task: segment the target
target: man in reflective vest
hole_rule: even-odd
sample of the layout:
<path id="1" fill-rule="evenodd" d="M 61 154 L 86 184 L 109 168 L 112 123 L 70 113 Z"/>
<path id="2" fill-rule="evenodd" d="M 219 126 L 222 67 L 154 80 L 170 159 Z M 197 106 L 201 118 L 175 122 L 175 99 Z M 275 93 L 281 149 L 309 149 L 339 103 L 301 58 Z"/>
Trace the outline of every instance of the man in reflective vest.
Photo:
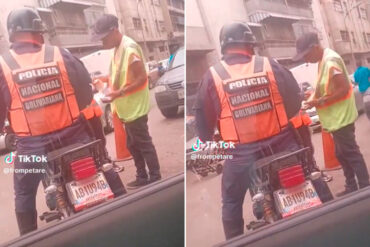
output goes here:
<path id="1" fill-rule="evenodd" d="M 256 43 L 256 39 L 248 26 L 239 22 L 226 25 L 221 29 L 220 36 L 221 50 L 223 57 L 221 61 L 217 63 L 208 70 L 202 79 L 194 109 L 195 113 L 196 125 L 200 138 L 203 142 L 212 140 L 217 126 L 223 141 L 235 142 L 235 148 L 226 150 L 233 158 L 225 161 L 222 180 L 222 218 L 224 230 L 227 239 L 243 233 L 244 229 L 244 223 L 242 209 L 244 199 L 246 192 L 251 186 L 251 170 L 255 161 L 278 152 L 297 150 L 299 147 L 291 127 L 288 127 L 288 120 L 299 111 L 301 102 L 300 92 L 297 82 L 289 71 L 272 59 L 254 55 L 254 47 Z"/>
<path id="2" fill-rule="evenodd" d="M 41 19 L 37 12 L 30 8 L 23 8 L 12 11 L 9 15 L 7 21 L 11 49 L 3 53 L 0 59 L 0 130 L 4 124 L 4 119 L 7 115 L 12 129 L 17 137 L 17 157 L 14 164 L 14 169 L 37 169 L 45 172 L 46 163 L 44 159 L 40 162 L 19 158 L 26 156 L 35 156 L 42 157 L 52 150 L 77 143 L 86 143 L 92 140 L 87 130 L 86 120 L 81 111 L 92 102 L 91 79 L 82 63 L 66 50 L 51 46 L 44 45 L 43 32 L 45 32 Z M 37 229 L 36 194 L 40 180 L 45 176 L 42 171 L 35 173 L 14 173 L 15 206 L 16 216 L 20 234 L 24 234 Z M 123 185 L 116 173 L 113 171 L 109 174 L 105 174 L 109 183 L 112 187 L 113 192 L 117 195 L 124 193 Z"/>
<path id="3" fill-rule="evenodd" d="M 348 73 L 345 65 L 341 57 L 334 51 L 328 48 L 323 48 L 319 43 L 318 35 L 315 33 L 307 33 L 298 39 L 296 44 L 297 54 L 294 59 L 295 61 L 303 60 L 309 63 L 319 63 L 319 68 L 315 91 L 312 98 L 306 102 L 306 108 L 316 107 L 322 126 L 326 131 L 331 133 L 334 139 L 336 156 L 342 167 L 346 179 L 344 191 L 337 193 L 337 196 L 342 196 L 358 189 L 358 185 L 361 189 L 369 185 L 369 174 L 363 157 L 355 140 L 355 127 L 354 123 L 358 116 L 353 91 Z M 358 178 L 356 183 L 355 175 Z"/>
<path id="4" fill-rule="evenodd" d="M 117 114 L 120 120 L 124 122 L 127 135 L 127 146 L 134 160 L 137 172 L 135 180 L 127 184 L 127 187 L 136 188 L 161 179 L 160 167 L 158 157 L 148 129 L 149 96 L 148 79 L 144 64 L 144 57 L 141 49 L 139 45 L 129 37 L 122 35 L 118 28 L 118 18 L 110 14 L 106 14 L 99 19 L 93 26 L 93 40 L 102 40 L 104 49 L 115 49 L 111 65 L 111 78 L 112 91 L 104 102 L 111 102 L 112 112 Z M 147 165 L 149 172 L 149 177 L 146 168 Z"/>

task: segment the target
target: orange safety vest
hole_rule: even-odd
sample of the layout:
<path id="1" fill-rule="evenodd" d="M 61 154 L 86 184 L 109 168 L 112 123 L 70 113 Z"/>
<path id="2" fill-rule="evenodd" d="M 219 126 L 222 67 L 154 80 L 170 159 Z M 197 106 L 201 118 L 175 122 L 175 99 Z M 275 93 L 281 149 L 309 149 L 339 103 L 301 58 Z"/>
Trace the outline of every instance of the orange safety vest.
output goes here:
<path id="1" fill-rule="evenodd" d="M 82 114 L 84 115 L 85 119 L 89 120 L 90 119 L 96 116 L 97 117 L 103 116 L 102 115 L 103 113 L 101 109 L 94 99 L 93 99 L 90 105 L 89 105 L 82 110 L 81 111 Z"/>
<path id="2" fill-rule="evenodd" d="M 293 125 L 296 129 L 304 125 L 307 126 L 309 126 L 311 124 L 311 120 L 308 114 L 301 111 L 297 114 L 297 115 L 293 117 L 289 120 Z"/>
<path id="3" fill-rule="evenodd" d="M 57 47 L 43 45 L 38 53 L 30 53 L 18 54 L 11 50 L 4 53 L 0 58 L 0 62 L 11 96 L 11 105 L 9 111 L 9 118 L 11 126 L 17 136 L 37 136 L 47 134 L 70 126 L 79 116 L 80 112 L 75 95 L 74 90 L 69 80 L 68 75 L 61 53 Z"/>
<path id="4" fill-rule="evenodd" d="M 242 64 L 228 65 L 222 61 L 210 68 L 219 97 L 221 108 L 221 113 L 218 122 L 218 126 L 223 140 L 230 141 L 243 144 L 257 141 L 271 137 L 280 133 L 283 128 L 287 126 L 288 121 L 282 98 L 279 92 L 277 84 L 270 64 L 267 58 L 256 56 L 252 56 L 251 62 Z"/>

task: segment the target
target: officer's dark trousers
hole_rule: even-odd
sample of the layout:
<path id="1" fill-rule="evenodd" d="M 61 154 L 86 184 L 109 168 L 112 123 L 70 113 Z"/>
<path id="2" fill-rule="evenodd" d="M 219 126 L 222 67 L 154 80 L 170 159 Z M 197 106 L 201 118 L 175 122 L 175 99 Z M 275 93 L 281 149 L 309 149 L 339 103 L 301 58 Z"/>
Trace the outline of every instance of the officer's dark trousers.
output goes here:
<path id="1" fill-rule="evenodd" d="M 363 157 L 356 142 L 355 137 L 355 128 L 354 124 L 350 124 L 336 131 L 332 132 L 333 137 L 335 145 L 335 150 L 336 156 L 340 163 L 343 169 L 344 175 L 346 179 L 345 181 L 347 189 L 353 190 L 357 189 L 357 185 L 355 177 L 356 175 L 358 183 L 360 189 L 369 185 L 369 176 L 367 168 Z"/>
<path id="2" fill-rule="evenodd" d="M 48 135 L 25 138 L 19 138 L 17 145 L 17 153 L 18 159 L 15 160 L 15 169 L 28 169 L 32 168 L 39 169 L 44 169 L 47 163 L 37 162 L 25 162 L 19 159 L 20 155 L 33 155 L 44 156 L 49 152 L 56 149 L 77 143 L 89 143 L 92 139 L 86 129 L 86 124 L 84 119 L 79 119 L 76 123 L 69 127 L 60 131 Z M 22 235 L 37 228 L 36 195 L 38 186 L 44 175 L 43 173 L 14 173 L 15 208 L 19 230 Z M 116 173 L 113 170 L 108 173 L 104 173 L 111 188 L 115 195 L 122 194 L 122 183 Z"/>
<path id="3" fill-rule="evenodd" d="M 242 208 L 245 196 L 247 191 L 250 187 L 252 182 L 251 177 L 254 162 L 257 160 L 275 153 L 286 151 L 293 151 L 298 149 L 299 147 L 293 134 L 290 129 L 270 139 L 249 144 L 238 145 L 235 150 L 230 150 L 230 154 L 234 155 L 234 159 L 228 160 L 225 161 L 222 179 L 222 218 L 225 236 L 228 239 L 244 233 L 244 227 L 243 212 Z"/>
<path id="4" fill-rule="evenodd" d="M 149 171 L 149 175 L 151 179 L 157 179 L 161 177 L 160 173 L 160 169 L 158 157 L 148 129 L 148 117 L 149 116 L 145 115 L 131 122 L 126 122 L 125 126 L 127 137 L 127 146 L 130 152 L 133 157 L 137 171 L 137 175 L 136 175 L 138 179 L 147 179 L 148 175 L 146 169 L 147 164 Z"/>

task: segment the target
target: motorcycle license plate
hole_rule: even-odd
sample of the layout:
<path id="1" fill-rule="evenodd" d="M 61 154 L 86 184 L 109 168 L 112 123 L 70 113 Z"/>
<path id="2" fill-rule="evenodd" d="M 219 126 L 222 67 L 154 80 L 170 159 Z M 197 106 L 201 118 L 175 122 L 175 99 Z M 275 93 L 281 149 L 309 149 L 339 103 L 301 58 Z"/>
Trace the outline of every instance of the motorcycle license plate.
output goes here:
<path id="1" fill-rule="evenodd" d="M 274 197 L 283 218 L 290 216 L 298 212 L 317 206 L 322 204 L 316 191 L 311 182 L 311 181 L 307 180 L 302 184 L 291 188 L 285 189 L 281 189 L 274 192 Z"/>
<path id="2" fill-rule="evenodd" d="M 109 185 L 103 173 L 98 173 L 92 177 L 83 180 L 77 181 L 73 181 L 66 184 L 66 186 L 69 198 L 74 206 L 75 211 L 80 211 L 86 208 L 107 200 L 114 197 Z"/>

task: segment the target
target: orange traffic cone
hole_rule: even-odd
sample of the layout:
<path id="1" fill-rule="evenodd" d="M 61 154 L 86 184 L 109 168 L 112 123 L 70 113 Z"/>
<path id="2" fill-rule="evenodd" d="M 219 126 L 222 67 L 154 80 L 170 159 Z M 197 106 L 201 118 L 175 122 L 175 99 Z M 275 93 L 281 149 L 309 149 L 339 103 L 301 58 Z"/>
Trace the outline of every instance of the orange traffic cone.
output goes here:
<path id="1" fill-rule="evenodd" d="M 323 130 L 322 131 L 322 136 L 323 148 L 324 156 L 325 170 L 330 170 L 339 169 L 342 167 L 341 166 L 338 160 L 335 155 L 335 146 L 334 141 L 330 133 Z"/>
<path id="2" fill-rule="evenodd" d="M 126 139 L 126 134 L 125 130 L 124 125 L 117 115 L 117 113 L 113 113 L 113 121 L 115 138 L 116 152 L 117 160 L 127 159 L 131 158 L 131 154 L 127 148 Z"/>

